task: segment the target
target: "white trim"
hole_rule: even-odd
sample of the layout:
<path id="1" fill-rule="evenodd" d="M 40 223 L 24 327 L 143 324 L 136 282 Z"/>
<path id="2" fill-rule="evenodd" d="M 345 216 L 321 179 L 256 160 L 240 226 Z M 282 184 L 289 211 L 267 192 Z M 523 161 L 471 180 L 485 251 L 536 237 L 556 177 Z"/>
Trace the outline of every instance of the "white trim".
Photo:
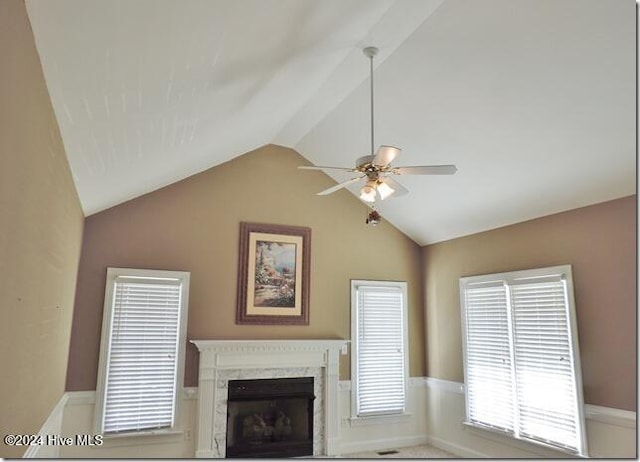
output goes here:
<path id="1" fill-rule="evenodd" d="M 260 378 L 272 378 L 274 369 L 280 371 L 278 377 L 297 377 L 312 374 L 320 380 L 314 382 L 323 404 L 318 407 L 319 412 L 314 414 L 314 456 L 337 454 L 340 446 L 340 424 L 338 392 L 339 361 L 340 351 L 349 341 L 338 339 L 311 339 L 307 340 L 190 340 L 199 349 L 199 382 L 196 450 L 195 457 L 225 457 L 226 448 L 226 387 L 231 377 L 246 376 L 245 372 L 252 371 Z"/>
<path id="2" fill-rule="evenodd" d="M 584 411 L 586 419 L 626 428 L 636 428 L 637 422 L 637 416 L 636 412 L 627 410 L 590 404 L 584 404 Z M 465 387 L 464 383 L 454 381 L 450 381 L 431 377 L 415 378 L 416 379 L 424 379 L 429 388 L 460 394 L 465 393 Z"/>
<path id="3" fill-rule="evenodd" d="M 424 435 L 413 435 L 415 436 L 410 436 L 362 441 L 342 444 L 340 453 L 347 456 L 352 453 L 376 451 L 379 450 L 385 450 L 391 448 L 397 448 L 415 446 L 427 444 L 428 440 L 428 437 Z"/>
<path id="4" fill-rule="evenodd" d="M 180 443 L 184 438 L 184 431 L 180 430 L 160 430 L 156 431 L 144 431 L 133 433 L 110 435 L 103 436 L 103 444 L 95 448 L 99 450 L 104 449 L 127 447 L 139 447 L 143 445 L 160 444 L 173 444 Z"/>
<path id="5" fill-rule="evenodd" d="M 435 436 L 428 435 L 426 439 L 426 443 L 443 450 L 451 453 L 457 456 L 468 458 L 490 458 L 490 456 L 486 454 L 473 450 L 461 445 L 455 444 Z"/>
<path id="6" fill-rule="evenodd" d="M 177 435 L 181 435 L 185 433 L 183 431 L 171 430 L 155 430 L 141 431 L 134 433 L 127 433 L 107 435 L 104 436 L 103 441 L 107 442 L 110 441 L 114 442 L 118 441 L 129 440 L 130 438 L 147 437 L 166 436 Z M 138 444 L 137 439 L 135 444 Z"/>
<path id="7" fill-rule="evenodd" d="M 427 379 L 428 378 L 419 376 L 420 377 L 409 377 L 408 380 L 408 386 L 411 388 L 415 388 L 428 387 Z"/>
<path id="8" fill-rule="evenodd" d="M 468 301 L 468 292 L 472 286 L 483 286 L 499 287 L 504 284 L 506 298 L 507 332 L 509 342 L 511 373 L 510 381 L 513 398 L 512 416 L 508 427 L 513 433 L 513 438 L 544 446 L 550 445 L 539 440 L 522 436 L 520 430 L 520 411 L 523 403 L 518 397 L 518 382 L 517 365 L 520 358 L 513 349 L 518 336 L 516 329 L 517 325 L 514 315 L 514 290 L 521 285 L 542 282 L 551 282 L 561 285 L 564 295 L 563 312 L 566 317 L 569 362 L 571 367 L 570 373 L 563 376 L 565 380 L 570 380 L 575 399 L 571 402 L 576 429 L 575 451 L 558 447 L 557 451 L 576 453 L 585 457 L 588 453 L 587 430 L 585 420 L 582 376 L 571 264 L 549 267 L 464 277 L 459 278 L 459 284 L 464 371 L 465 383 L 468 383 L 468 374 L 469 362 L 467 338 L 469 334 L 469 325 L 467 321 Z M 469 394 L 465 394 L 466 421 L 472 421 Z M 573 441 L 565 443 L 573 445 Z"/>
<path id="9" fill-rule="evenodd" d="M 620 409 L 592 404 L 585 404 L 584 407 L 585 418 L 589 420 L 627 428 L 636 428 L 637 417 L 635 412 L 624 409 Z M 457 394 L 465 394 L 465 388 L 464 383 L 447 380 L 439 379 L 435 377 L 409 377 L 409 387 L 413 388 L 418 387 L 425 387 Z M 351 380 L 341 380 L 338 385 L 340 391 L 348 392 L 351 391 Z M 478 454 L 477 452 L 478 457 L 486 457 Z"/>
<path id="10" fill-rule="evenodd" d="M 183 399 L 186 400 L 197 400 L 198 398 L 198 387 L 183 387 Z"/>
<path id="11" fill-rule="evenodd" d="M 96 400 L 96 393 L 95 389 L 90 391 L 69 391 L 65 393 L 68 398 L 67 402 L 67 406 L 82 405 L 88 405 L 95 404 Z"/>
<path id="12" fill-rule="evenodd" d="M 433 378 L 418 376 L 420 377 L 409 377 L 407 384 L 409 388 L 415 388 L 430 387 L 430 381 L 435 380 L 437 381 L 441 379 L 431 379 Z M 338 385 L 339 391 L 343 391 L 347 392 L 352 390 L 352 385 L 351 380 L 340 380 Z M 461 386 L 462 388 L 461 394 L 464 392 L 464 385 L 456 382 L 447 382 L 456 385 L 453 386 Z M 446 382 L 448 381 L 441 381 Z"/>
<path id="13" fill-rule="evenodd" d="M 351 296 L 351 307 L 350 311 L 351 319 L 351 383 L 351 420 L 363 417 L 358 415 L 358 387 L 353 385 L 358 383 L 358 364 L 359 348 L 358 335 L 359 327 L 358 288 L 369 286 L 384 286 L 399 289 L 402 295 L 402 324 L 404 372 L 404 404 L 403 413 L 406 412 L 410 405 L 408 393 L 409 371 L 408 315 L 408 284 L 404 281 L 389 281 L 352 279 L 350 284 Z M 374 416 L 371 416 L 368 422 L 373 423 Z"/>
<path id="14" fill-rule="evenodd" d="M 636 412 L 632 411 L 595 405 L 587 404 L 585 407 L 585 415 L 588 420 L 596 421 L 615 426 L 635 429 L 637 425 L 637 416 Z"/>
<path id="15" fill-rule="evenodd" d="M 569 457 L 575 457 L 579 458 L 588 456 L 584 455 L 580 455 L 554 446 L 535 441 L 522 438 L 517 438 L 504 432 L 488 428 L 484 428 L 474 424 L 463 422 L 462 427 L 463 431 L 468 432 L 473 435 L 483 439 L 492 441 L 496 443 L 530 453 L 532 457 L 562 457 L 562 455 Z"/>
<path id="16" fill-rule="evenodd" d="M 65 393 L 66 399 L 66 406 L 83 405 L 88 405 L 95 404 L 96 400 L 96 391 L 90 390 L 92 391 L 69 391 Z M 198 386 L 195 387 L 183 387 L 182 396 L 183 400 L 198 400 Z"/>
<path id="17" fill-rule="evenodd" d="M 348 430 L 342 430 L 348 433 L 342 437 L 343 443 L 339 453 L 360 452 L 423 444 L 427 443 L 461 457 L 482 458 L 497 457 L 495 452 L 486 453 L 487 448 L 482 444 L 482 452 L 477 451 L 478 445 L 465 443 L 466 439 L 457 437 L 450 431 L 444 435 L 412 436 L 407 437 L 378 439 L 369 437 L 363 441 L 348 442 L 352 439 Z M 589 436 L 597 436 L 596 442 L 613 434 L 631 435 L 636 426 L 636 413 L 632 411 L 588 404 L 584 406 L 587 420 L 600 423 L 589 430 L 597 432 Z M 74 416 L 79 414 L 70 407 L 75 406 L 93 406 L 95 402 L 95 391 L 71 391 L 65 393 L 54 408 L 38 434 L 62 434 L 58 426 L 64 413 L 71 409 Z M 420 389 L 420 393 L 427 393 L 421 387 L 425 385 L 435 393 L 450 393 L 450 397 L 462 395 L 463 383 L 428 377 L 411 377 L 408 387 Z M 465 427 L 467 433 L 485 439 L 488 448 L 494 447 L 491 442 L 499 444 L 502 448 L 513 447 L 501 438 L 486 437 L 486 432 L 475 431 Z M 166 435 L 166 439 L 155 437 L 141 438 L 145 444 L 160 443 L 169 443 L 176 444 L 185 440 L 184 434 Z M 122 438 L 116 443 L 112 441 L 94 449 L 122 446 L 136 447 L 141 441 Z M 23 457 L 27 458 L 49 456 L 45 454 L 44 446 L 29 447 Z M 185 387 L 182 400 L 196 400 L 199 393 L 198 387 Z M 610 452 L 600 443 L 592 448 L 592 456 L 602 453 L 611 456 Z M 340 392 L 350 393 L 350 384 L 349 380 L 339 381 Z M 199 451 L 195 454 L 200 457 L 213 457 L 213 451 Z M 349 427 L 347 409 L 342 418 L 342 428 Z M 528 447 L 527 452 L 534 450 L 539 454 L 550 454 L 541 447 L 535 449 Z M 418 414 L 417 409 L 413 409 L 414 417 Z M 457 430 L 462 431 L 460 425 L 456 425 Z M 622 452 L 615 455 L 624 455 L 628 453 Z M 409 433 L 418 433 L 415 429 Z M 435 400 L 438 395 L 432 395 Z M 49 451 L 55 448 L 49 447 Z"/>
<path id="18" fill-rule="evenodd" d="M 64 414 L 71 406 L 93 406 L 96 402 L 96 391 L 69 391 L 65 392 L 48 417 L 38 434 L 43 436 L 50 435 L 61 435 Z M 179 430 L 175 431 L 155 432 L 146 432 L 138 434 L 117 435 L 105 437 L 101 446 L 95 446 L 95 449 L 134 446 L 159 443 L 178 443 L 184 439 L 184 431 Z M 45 448 L 50 448 L 55 454 L 47 454 L 44 458 L 59 457 L 59 446 L 31 445 L 24 454 L 22 458 L 37 458 L 44 457 L 40 453 Z M 198 400 L 198 387 L 184 387 L 181 397 L 184 401 Z"/>
<path id="19" fill-rule="evenodd" d="M 153 278 L 164 278 L 177 279 L 181 288 L 181 295 L 178 330 L 178 349 L 176 361 L 176 370 L 175 395 L 173 403 L 173 425 L 167 430 L 174 431 L 181 431 L 181 407 L 184 371 L 186 344 L 187 321 L 189 301 L 190 272 L 146 269 L 139 269 L 108 267 L 106 278 L 99 360 L 95 401 L 94 424 L 94 434 L 103 434 L 103 425 L 105 402 L 105 393 L 110 359 L 112 326 L 114 305 L 114 291 L 116 279 L 126 277 Z M 133 435 L 140 434 L 149 434 L 146 432 L 129 432 Z"/>
<path id="20" fill-rule="evenodd" d="M 44 423 L 38 434 L 39 437 L 46 438 L 47 435 L 60 435 L 61 433 L 62 421 L 66 404 L 68 400 L 68 396 L 65 392 L 54 407 Z M 23 456 L 23 458 L 36 458 L 40 457 L 39 453 L 43 448 L 47 448 L 48 446 L 33 444 L 28 447 Z M 52 455 L 55 457 L 59 457 L 59 446 L 54 446 L 53 450 L 55 454 Z"/>
<path id="21" fill-rule="evenodd" d="M 408 422 L 413 416 L 411 413 L 406 412 L 401 414 L 394 414 L 360 417 L 352 417 L 343 419 L 343 426 L 356 427 L 362 426 L 395 424 Z"/>
<path id="22" fill-rule="evenodd" d="M 429 377 L 425 377 L 426 387 L 447 391 L 452 393 L 465 394 L 465 386 L 463 383 L 451 381 L 435 378 Z"/>

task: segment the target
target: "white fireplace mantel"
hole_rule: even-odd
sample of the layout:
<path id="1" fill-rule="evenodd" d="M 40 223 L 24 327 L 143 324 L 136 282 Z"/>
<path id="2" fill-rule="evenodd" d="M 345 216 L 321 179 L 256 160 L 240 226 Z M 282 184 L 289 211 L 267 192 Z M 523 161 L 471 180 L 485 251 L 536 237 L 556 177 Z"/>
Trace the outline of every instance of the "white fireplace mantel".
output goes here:
<path id="1" fill-rule="evenodd" d="M 341 351 L 346 353 L 347 340 L 321 339 L 315 340 L 192 340 L 200 352 L 199 369 L 198 424 L 196 448 L 196 458 L 225 457 L 226 445 L 226 408 L 228 381 L 236 379 L 311 376 L 315 376 L 316 402 L 320 408 L 314 412 L 314 455 L 337 455 L 339 448 L 338 388 L 339 374 L 339 356 Z"/>

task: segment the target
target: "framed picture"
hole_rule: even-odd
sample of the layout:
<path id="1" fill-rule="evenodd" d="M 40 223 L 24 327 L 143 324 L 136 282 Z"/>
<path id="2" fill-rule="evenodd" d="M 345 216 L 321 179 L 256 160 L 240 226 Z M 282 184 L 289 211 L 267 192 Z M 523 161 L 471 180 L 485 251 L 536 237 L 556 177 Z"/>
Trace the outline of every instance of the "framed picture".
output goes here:
<path id="1" fill-rule="evenodd" d="M 303 227 L 240 222 L 240 245 L 239 252 L 236 324 L 248 324 L 309 325 L 309 277 L 311 228 Z"/>

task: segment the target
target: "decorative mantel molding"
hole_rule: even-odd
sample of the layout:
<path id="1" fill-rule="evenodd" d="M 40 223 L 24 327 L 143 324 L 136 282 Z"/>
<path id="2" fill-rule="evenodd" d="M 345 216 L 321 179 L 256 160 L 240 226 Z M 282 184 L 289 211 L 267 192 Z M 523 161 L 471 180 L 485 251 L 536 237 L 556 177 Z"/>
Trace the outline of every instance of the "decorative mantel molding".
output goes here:
<path id="1" fill-rule="evenodd" d="M 347 340 L 319 339 L 317 340 L 190 340 L 200 350 L 199 369 L 198 425 L 196 448 L 196 458 L 225 457 L 226 447 L 226 431 L 222 431 L 226 426 L 226 406 L 228 381 L 237 378 L 261 378 L 311 375 L 315 377 L 317 385 L 318 404 L 323 403 L 322 408 L 317 415 L 323 431 L 318 432 L 318 442 L 314 434 L 314 455 L 337 455 L 340 449 L 339 439 L 338 374 L 339 355 L 348 342 Z"/>

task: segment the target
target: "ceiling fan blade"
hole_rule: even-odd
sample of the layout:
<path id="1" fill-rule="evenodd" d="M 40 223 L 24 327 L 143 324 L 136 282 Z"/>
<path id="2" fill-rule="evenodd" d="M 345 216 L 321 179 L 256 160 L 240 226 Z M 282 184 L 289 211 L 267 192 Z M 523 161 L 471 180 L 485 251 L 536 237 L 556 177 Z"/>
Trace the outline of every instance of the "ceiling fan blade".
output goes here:
<path id="1" fill-rule="evenodd" d="M 382 145 L 377 151 L 373 160 L 373 164 L 381 166 L 385 166 L 391 163 L 400 153 L 401 149 L 391 146 Z"/>
<path id="2" fill-rule="evenodd" d="M 455 165 L 434 165 L 432 166 L 421 166 L 403 167 L 399 167 L 391 169 L 391 173 L 399 175 L 451 175 L 456 173 L 457 169 Z"/>
<path id="3" fill-rule="evenodd" d="M 382 180 L 382 184 L 384 184 L 390 188 L 391 188 L 391 192 L 383 193 L 384 190 L 378 187 L 378 192 L 383 200 L 393 195 L 399 197 L 408 194 L 409 191 L 403 186 L 399 183 L 391 178 L 387 177 Z"/>
<path id="4" fill-rule="evenodd" d="M 298 169 L 317 170 L 335 170 L 351 172 L 357 171 L 356 169 L 350 168 L 335 167 L 321 166 L 298 166 Z"/>
<path id="5" fill-rule="evenodd" d="M 366 177 L 366 175 L 361 175 L 363 176 L 356 177 L 336 185 L 320 192 L 316 194 L 318 195 L 327 195 L 337 191 L 341 189 Z"/>

